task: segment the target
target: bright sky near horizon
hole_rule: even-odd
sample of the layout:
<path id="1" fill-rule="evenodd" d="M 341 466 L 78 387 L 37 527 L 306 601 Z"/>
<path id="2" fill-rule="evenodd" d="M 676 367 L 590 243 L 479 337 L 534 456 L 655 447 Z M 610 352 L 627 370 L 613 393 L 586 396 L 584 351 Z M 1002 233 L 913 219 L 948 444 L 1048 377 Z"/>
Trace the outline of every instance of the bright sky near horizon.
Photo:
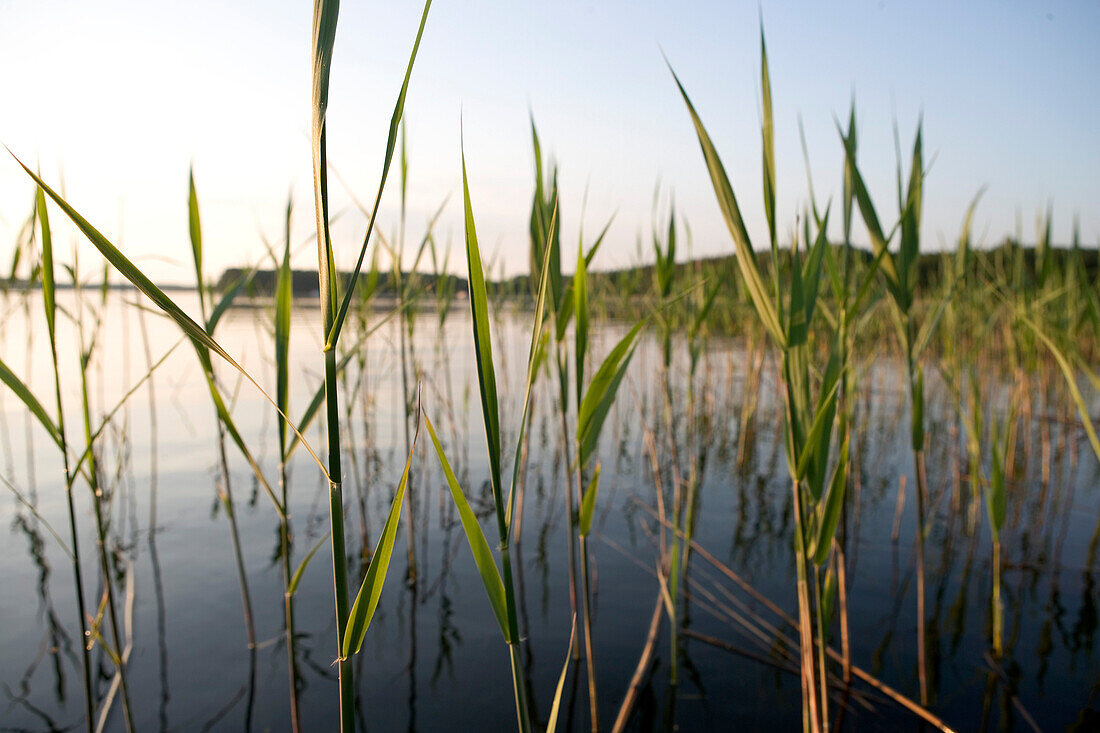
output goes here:
<path id="1" fill-rule="evenodd" d="M 605 268 L 650 260 L 654 191 L 661 186 L 660 219 L 666 218 L 670 191 L 691 229 L 696 256 L 732 251 L 687 113 L 661 55 L 675 68 L 719 148 L 757 247 L 767 241 L 761 198 L 759 18 L 766 32 L 776 124 L 778 218 L 785 233 L 809 200 L 797 122 L 803 122 L 817 196 L 839 196 L 843 154 L 834 123 L 856 98 L 861 167 L 884 219 L 896 213 L 894 119 L 907 157 L 918 119 L 923 113 L 927 175 L 922 247 L 952 245 L 971 197 L 988 184 L 975 219 L 975 235 L 989 245 L 1018 230 L 1032 242 L 1039 213 L 1053 206 L 1055 242 L 1068 243 L 1076 215 L 1085 246 L 1100 241 L 1100 82 L 1100 3 L 972 0 L 968 2 L 768 2 L 569 0 L 554 3 L 434 0 L 407 100 L 409 191 L 407 246 L 414 247 L 430 214 L 450 195 L 436 232 L 440 245 L 452 242 L 451 271 L 462 271 L 460 132 L 461 126 L 481 247 L 510 275 L 527 269 L 527 224 L 534 176 L 528 115 L 535 118 L 544 149 L 559 162 L 563 240 L 571 257 L 581 225 L 590 239 L 614 213 L 614 222 L 596 265 Z M 265 255 L 261 235 L 279 242 L 288 191 L 295 201 L 294 242 L 305 243 L 313 228 L 309 141 L 311 4 L 305 0 L 195 0 L 188 2 L 0 0 L 0 142 L 64 189 L 70 203 L 160 282 L 192 281 L 186 212 L 188 167 L 193 161 L 203 220 L 207 278 L 227 266 L 257 262 Z M 372 201 L 380 174 L 386 129 L 423 6 L 417 2 L 345 2 L 337 31 L 328 116 L 330 160 L 359 201 Z M 5 273 L 18 230 L 29 212 L 34 189 L 14 161 L 0 155 L 0 272 Z M 333 231 L 341 266 L 353 264 L 366 221 L 353 212 Z M 397 170 L 387 186 L 379 227 L 388 235 L 397 230 Z M 330 180 L 336 211 L 351 204 L 351 196 L 336 178 Z M 306 243 L 293 261 L 296 268 L 316 267 L 315 248 Z M 80 244 L 83 269 L 100 260 L 88 244 Z M 75 232 L 59 239 L 62 253 L 79 240 Z M 867 241 L 862 224 L 856 221 L 856 240 Z"/>

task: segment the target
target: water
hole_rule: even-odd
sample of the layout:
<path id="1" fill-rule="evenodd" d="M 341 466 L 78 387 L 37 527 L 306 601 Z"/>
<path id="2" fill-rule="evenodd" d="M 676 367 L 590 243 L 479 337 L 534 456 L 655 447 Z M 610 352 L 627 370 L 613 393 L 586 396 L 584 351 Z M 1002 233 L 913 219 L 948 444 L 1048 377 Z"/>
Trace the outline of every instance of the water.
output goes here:
<path id="1" fill-rule="evenodd" d="M 138 730 L 288 730 L 290 726 L 278 517 L 234 445 L 226 445 L 259 646 L 249 653 L 228 524 L 214 492 L 222 484 L 213 411 L 193 350 L 184 342 L 117 414 L 101 440 L 101 457 L 110 493 L 114 569 L 131 645 L 128 682 Z M 1005 655 L 993 661 L 990 640 L 991 548 L 984 508 L 971 506 L 963 435 L 958 432 L 948 390 L 930 376 L 928 469 L 934 514 L 926 549 L 932 710 L 957 729 L 1029 729 L 1029 715 L 1044 729 L 1094 729 L 1100 724 L 1096 541 L 1099 469 L 1079 426 L 1061 427 L 1066 408 L 1053 383 L 1033 388 L 1034 411 L 1020 434 L 1016 481 L 1010 485 L 1004 543 Z M 421 435 L 411 475 L 416 583 L 408 583 L 408 527 L 402 524 L 382 601 L 355 667 L 359 709 L 370 730 L 506 730 L 515 724 L 508 658 L 427 435 Z M 0 730 L 65 730 L 79 725 L 83 708 L 71 562 L 45 523 L 69 541 L 60 457 L 41 429 L 7 390 L 0 392 L 0 470 L 40 513 L 38 519 L 6 489 L 0 504 Z M 791 615 L 795 613 L 791 510 L 772 360 L 765 358 L 755 380 L 758 350 L 737 340 L 712 339 L 697 373 L 698 455 L 704 457 L 696 538 L 702 547 Z M 859 464 L 858 509 L 849 527 L 849 599 L 853 662 L 910 698 L 918 698 L 912 461 L 900 363 L 880 356 L 862 374 L 854 455 Z M 640 655 L 659 592 L 654 570 L 660 533 L 646 430 L 655 428 L 664 488 L 672 485 L 658 344 L 648 336 L 637 353 L 601 441 L 602 479 L 593 539 L 596 662 L 601 719 L 612 722 Z M 679 687 L 670 687 L 670 645 L 666 620 L 630 727 L 637 729 L 797 728 L 801 717 L 798 677 L 784 670 L 773 631 L 784 623 L 699 554 L 692 556 L 684 604 Z M 571 632 L 560 428 L 548 379 L 536 390 L 521 539 L 515 550 L 526 666 L 537 715 L 545 720 Z M 344 388 L 346 498 L 350 573 L 360 578 L 362 529 L 374 547 L 406 453 L 399 324 L 391 319 L 367 342 L 365 369 L 349 368 Z M 423 400 L 488 537 L 495 537 L 469 320 L 461 304 L 441 328 L 435 314 L 417 315 L 405 359 L 409 385 L 421 380 Z M 326 540 L 307 569 L 294 601 L 303 730 L 334 730 L 337 712 L 331 561 Z M 135 294 L 110 295 L 88 385 L 99 417 L 146 372 L 141 317 L 154 361 L 178 340 L 170 322 L 125 305 Z M 5 304 L 0 355 L 51 406 L 52 378 L 39 296 L 30 295 L 28 315 L 13 296 Z M 494 330 L 506 465 L 510 467 L 522 396 L 530 316 L 503 307 Z M 294 566 L 328 531 L 327 484 L 305 451 L 297 450 L 289 473 Z M 219 367 L 239 429 L 274 486 L 278 475 L 275 410 L 231 369 Z M 274 386 L 269 314 L 261 308 L 237 308 L 219 325 L 218 338 L 263 385 Z M 292 414 L 297 420 L 320 382 L 318 311 L 301 302 L 291 331 Z M 917 728 L 917 718 L 858 682 L 843 721 L 848 730 Z M 90 495 L 82 482 L 75 489 L 89 613 L 100 599 Z M 69 436 L 79 443 L 79 385 L 72 328 L 59 330 Z M 583 666 L 571 670 L 562 705 L 574 730 L 588 725 Z M 686 365 L 678 362 L 672 378 L 681 463 L 686 472 Z M 108 694 L 113 667 L 95 645 L 96 696 Z M 590 353 L 604 355 L 624 329 L 611 323 L 596 331 Z M 989 371 L 984 388 L 996 410 L 1013 384 Z M 323 428 L 315 422 L 304 434 L 323 458 Z M 744 425 L 745 394 L 758 394 L 754 418 Z M 121 706 L 114 703 L 106 728 L 122 730 Z M 897 516 L 900 477 L 907 476 L 907 500 Z M 699 638 L 711 638 L 750 654 L 732 652 Z M 1048 449 L 1040 442 L 1042 418 L 1049 427 Z"/>

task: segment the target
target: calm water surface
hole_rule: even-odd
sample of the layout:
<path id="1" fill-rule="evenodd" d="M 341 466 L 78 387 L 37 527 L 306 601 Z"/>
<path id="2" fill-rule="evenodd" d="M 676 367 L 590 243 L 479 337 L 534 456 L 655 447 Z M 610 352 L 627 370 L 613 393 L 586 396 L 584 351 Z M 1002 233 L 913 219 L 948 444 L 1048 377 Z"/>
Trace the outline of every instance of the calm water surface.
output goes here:
<path id="1" fill-rule="evenodd" d="M 214 413 L 193 351 L 181 344 L 105 430 L 100 453 L 110 492 L 113 558 L 130 641 L 129 680 L 138 730 L 289 730 L 289 705 L 278 518 L 235 446 L 226 447 L 259 648 L 249 651 L 228 524 L 215 492 L 222 484 Z M 933 711 L 959 730 L 1029 730 L 1028 715 L 1044 730 L 1100 729 L 1097 561 L 1100 470 L 1078 425 L 1063 429 L 1064 404 L 1054 387 L 1033 390 L 1033 413 L 1023 422 L 1004 533 L 1005 654 L 995 662 L 990 654 L 991 548 L 985 512 L 970 500 L 964 441 L 949 392 L 930 377 L 928 470 L 934 517 L 928 540 L 928 627 Z M 434 454 L 424 434 L 412 461 L 412 574 L 408 525 L 403 521 L 381 604 L 356 665 L 362 730 L 506 730 L 515 725 L 508 658 Z M 738 340 L 713 340 L 703 358 L 689 410 L 686 365 L 678 362 L 671 377 L 681 470 L 695 454 L 703 468 L 696 539 L 707 551 L 792 615 L 795 611 L 792 520 L 772 362 Z M 0 472 L 38 509 L 39 519 L 5 489 L 0 500 L 0 730 L 65 730 L 80 726 L 83 708 L 71 562 L 45 523 L 69 538 L 62 469 L 56 450 L 10 392 L 0 391 Z M 442 327 L 434 314 L 417 315 L 403 356 L 398 321 L 384 323 L 346 374 L 344 460 L 349 562 L 355 578 L 364 570 L 361 548 L 377 541 L 407 451 L 403 384 L 421 383 L 423 400 L 488 537 L 495 537 L 469 320 L 461 302 Z M 912 461 L 900 363 L 883 357 L 863 363 L 857 414 L 858 507 L 849 524 L 849 598 L 853 662 L 906 695 L 917 698 Z M 657 503 L 645 432 L 655 430 L 663 487 L 672 486 L 672 472 L 659 344 L 650 337 L 638 350 L 602 439 L 602 479 L 594 535 L 596 665 L 603 724 L 612 722 L 642 649 L 659 591 L 654 571 L 661 531 L 651 512 Z M 797 729 L 801 723 L 798 677 L 782 669 L 781 645 L 767 626 L 784 624 L 701 556 L 692 556 L 684 604 L 680 684 L 671 687 L 667 621 L 631 727 L 641 730 Z M 521 533 L 516 555 L 526 667 L 538 715 L 544 720 L 570 635 L 566 515 L 559 418 L 545 377 L 536 392 Z M 295 600 L 304 730 L 335 730 L 337 707 L 331 565 L 327 540 L 306 572 Z M 176 329 L 161 317 L 126 306 L 134 294 L 113 293 L 105 310 L 89 384 L 96 415 L 105 413 L 147 371 L 143 329 L 154 361 L 176 342 Z M 28 313 L 13 295 L 4 303 L 0 355 L 49 406 L 53 387 L 39 297 L 31 294 Z M 504 307 L 494 331 L 505 446 L 514 444 L 521 403 L 530 317 Z M 295 566 L 328 530 L 327 485 L 307 454 L 299 449 L 289 472 Z M 274 486 L 278 475 L 275 413 L 265 399 L 227 368 L 219 368 L 238 426 Z M 270 316 L 263 308 L 237 308 L 219 325 L 218 338 L 267 388 L 275 385 Z M 301 415 L 321 380 L 318 311 L 300 303 L 291 336 L 292 415 Z M 916 718 L 859 684 L 843 723 L 853 730 L 916 729 Z M 89 491 L 78 484 L 78 516 L 90 610 L 99 598 Z M 79 384 L 71 329 L 60 329 L 70 439 L 79 427 Z M 574 668 L 563 701 L 574 731 L 587 727 L 586 684 Z M 108 695 L 113 667 L 95 647 L 96 694 Z M 589 353 L 604 355 L 623 330 L 613 323 L 598 330 Z M 987 373 L 985 391 L 995 412 L 1013 384 Z M 314 423 L 305 436 L 321 453 L 324 428 Z M 121 709 L 116 703 L 105 727 L 122 731 Z M 902 476 L 910 488 L 899 514 L 898 491 Z M 687 445 L 689 417 L 699 438 Z"/>

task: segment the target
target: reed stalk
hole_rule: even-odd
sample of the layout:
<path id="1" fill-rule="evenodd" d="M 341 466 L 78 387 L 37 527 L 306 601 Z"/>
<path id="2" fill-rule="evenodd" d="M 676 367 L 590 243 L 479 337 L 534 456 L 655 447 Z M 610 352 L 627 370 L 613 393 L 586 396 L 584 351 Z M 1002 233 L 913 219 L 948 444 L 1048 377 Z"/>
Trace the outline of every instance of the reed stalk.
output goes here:
<path id="1" fill-rule="evenodd" d="M 790 276 L 789 292 L 783 293 L 778 285 L 781 261 L 775 219 L 775 163 L 770 81 L 763 32 L 761 38 L 762 129 L 764 202 L 771 249 L 772 287 L 765 285 L 731 185 L 719 157 L 680 80 L 673 74 L 694 125 L 715 192 L 735 246 L 741 278 L 758 318 L 781 355 L 780 385 L 785 407 L 785 442 L 795 523 L 794 543 L 804 729 L 814 732 L 828 730 L 826 665 L 823 649 L 824 620 L 823 611 L 824 596 L 833 585 L 828 576 L 822 584 L 817 568 L 829 560 L 845 494 L 848 441 L 840 443 L 837 457 L 830 457 L 840 376 L 847 368 L 844 352 L 835 332 L 829 339 L 831 346 L 827 362 L 817 369 L 811 367 L 813 352 L 812 329 L 821 280 L 827 275 L 839 281 L 826 238 L 829 212 L 820 215 L 814 210 L 814 234 L 807 216 L 802 237 L 807 252 L 800 257 L 797 238 L 787 257 Z M 868 288 L 865 281 L 854 301 L 860 303 Z M 821 374 L 815 397 L 811 383 L 815 374 Z M 821 646 L 815 647 L 815 628 Z"/>
<path id="2" fill-rule="evenodd" d="M 80 353 L 79 363 L 82 412 L 88 463 L 86 475 L 91 493 L 93 513 L 95 521 L 98 559 L 113 647 L 105 645 L 105 649 L 115 665 L 120 684 L 124 719 L 126 730 L 131 733 L 135 730 L 125 669 L 126 665 L 122 652 L 122 637 L 118 620 L 114 588 L 108 554 L 109 550 L 108 519 L 103 516 L 103 503 L 109 500 L 110 494 L 100 484 L 100 466 L 94 445 L 88 384 L 88 371 L 95 345 L 95 339 L 89 344 L 85 342 L 83 311 L 78 278 L 74 273 L 74 284 L 77 300 L 77 324 Z M 98 635 L 93 626 L 93 637 Z"/>
<path id="3" fill-rule="evenodd" d="M 56 298 L 52 236 L 44 194 L 40 189 L 36 189 L 36 209 L 41 236 L 41 273 L 43 298 L 54 378 L 54 391 L 57 413 L 56 429 L 63 462 L 66 496 L 72 553 L 72 561 L 81 652 L 82 677 L 86 728 L 90 733 L 94 726 L 94 703 L 89 648 L 90 642 L 84 596 L 84 586 L 73 489 L 75 478 L 69 458 L 69 449 L 61 393 L 61 380 L 56 337 Z"/>
<path id="4" fill-rule="evenodd" d="M 340 728 L 344 733 L 353 731 L 355 715 L 355 691 L 350 654 L 358 649 L 375 610 L 388 565 L 389 555 L 395 535 L 400 506 L 391 510 L 392 532 L 384 532 L 379 542 L 384 551 L 374 555 L 353 609 L 349 612 L 347 559 L 344 532 L 341 450 L 336 347 L 373 231 L 379 205 L 392 160 L 409 81 L 431 3 L 426 1 L 414 45 L 390 123 L 381 179 L 357 261 L 342 292 L 329 231 L 329 208 L 326 115 L 328 103 L 329 80 L 339 9 L 339 0 L 314 0 L 312 47 L 312 144 L 314 199 L 318 253 L 319 294 L 324 332 L 324 368 L 326 431 L 328 446 L 330 541 L 332 560 L 338 655 L 335 663 L 339 680 Z M 403 496 L 409 467 L 408 462 L 395 500 Z"/>

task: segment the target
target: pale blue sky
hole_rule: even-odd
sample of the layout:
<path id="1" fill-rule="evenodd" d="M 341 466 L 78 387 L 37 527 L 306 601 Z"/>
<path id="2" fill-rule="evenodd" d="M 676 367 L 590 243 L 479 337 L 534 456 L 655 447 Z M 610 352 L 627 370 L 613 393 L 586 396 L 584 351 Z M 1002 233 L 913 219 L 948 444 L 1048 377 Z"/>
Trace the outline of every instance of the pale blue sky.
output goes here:
<path id="1" fill-rule="evenodd" d="M 674 192 L 678 210 L 690 223 L 697 255 L 731 251 L 686 111 L 661 57 L 662 48 L 685 84 L 722 154 L 755 240 L 765 240 L 760 191 L 759 86 L 759 13 L 757 2 L 559 2 L 434 0 L 407 103 L 410 172 L 409 239 L 418 238 L 427 217 L 449 193 L 452 197 L 436 233 L 454 242 L 452 269 L 461 269 L 459 129 L 464 118 L 466 155 L 482 247 L 499 255 L 509 273 L 525 270 L 532 169 L 528 116 L 533 111 L 546 150 L 560 162 L 564 240 L 575 247 L 584 193 L 588 189 L 586 232 L 595 233 L 613 212 L 617 218 L 597 264 L 608 267 L 632 262 L 640 234 L 648 245 L 655 185 Z M 208 274 L 262 257 L 261 231 L 277 239 L 287 192 L 293 189 L 298 208 L 296 237 L 310 233 L 309 58 L 311 2 L 196 0 L 190 3 L 0 0 L 0 140 L 29 162 L 38 160 L 48 181 L 64 181 L 69 201 L 160 280 L 189 281 L 185 177 L 193 159 L 204 219 Z M 1100 138 L 1095 131 L 1100 115 L 1100 2 L 763 2 L 775 107 L 780 223 L 787 232 L 807 197 L 797 123 L 803 118 L 819 198 L 839 189 L 842 154 L 833 123 L 857 97 L 861 166 L 881 209 L 892 213 L 895 116 L 906 148 L 923 111 L 927 158 L 936 157 L 925 188 L 924 243 L 930 249 L 955 240 L 966 206 L 981 185 L 989 186 L 975 220 L 976 233 L 991 244 L 1020 226 L 1031 241 L 1038 211 L 1053 203 L 1056 240 L 1068 241 L 1075 213 L 1088 246 L 1100 240 Z M 345 2 L 337 33 L 329 116 L 330 158 L 363 201 L 374 197 L 389 116 L 422 8 L 417 2 Z M 24 175 L 11 160 L 0 160 L 0 261 L 5 261 L 33 196 Z M 335 230 L 342 263 L 350 265 L 363 231 L 360 217 L 348 217 Z M 396 187 L 393 180 L 380 224 L 386 233 L 396 228 Z M 315 267 L 315 252 L 307 246 L 294 264 Z M 337 208 L 350 198 L 333 182 Z"/>

